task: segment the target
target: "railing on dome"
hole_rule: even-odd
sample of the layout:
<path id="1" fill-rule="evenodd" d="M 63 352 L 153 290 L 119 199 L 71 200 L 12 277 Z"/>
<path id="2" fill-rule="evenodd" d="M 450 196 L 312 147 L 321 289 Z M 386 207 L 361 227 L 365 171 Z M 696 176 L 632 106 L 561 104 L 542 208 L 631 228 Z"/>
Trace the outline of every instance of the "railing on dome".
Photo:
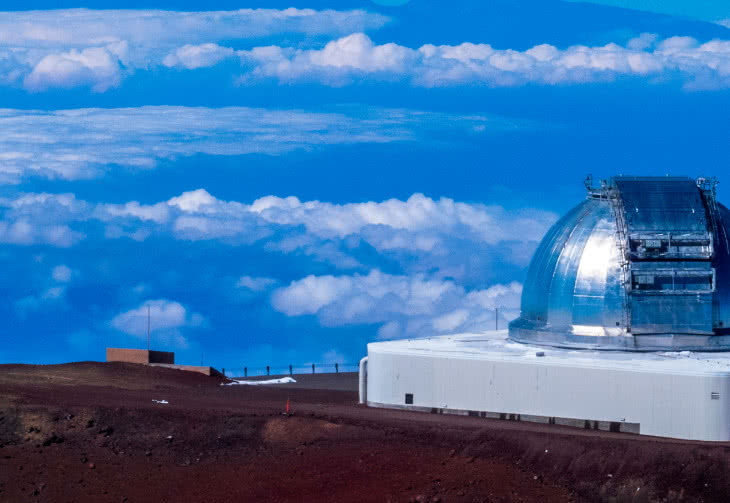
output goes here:
<path id="1" fill-rule="evenodd" d="M 709 219 L 712 226 L 713 234 L 718 239 L 721 235 L 725 242 L 725 249 L 730 249 L 730 245 L 727 234 L 724 230 L 722 219 L 722 215 L 719 209 L 717 201 L 716 192 L 717 186 L 719 182 L 716 177 L 699 177 L 696 181 L 698 187 L 702 192 L 707 203 L 708 207 Z M 718 231 L 723 228 L 723 232 Z"/>
<path id="2" fill-rule="evenodd" d="M 624 294 L 622 297 L 623 304 L 624 326 L 627 333 L 631 333 L 631 305 L 628 296 L 631 290 L 631 263 L 628 251 L 628 234 L 626 222 L 624 218 L 624 210 L 621 198 L 619 192 L 614 188 L 609 188 L 609 200 L 611 203 L 611 209 L 617 224 L 617 243 L 619 251 L 619 258 L 622 275 L 621 282 L 624 287 Z"/>

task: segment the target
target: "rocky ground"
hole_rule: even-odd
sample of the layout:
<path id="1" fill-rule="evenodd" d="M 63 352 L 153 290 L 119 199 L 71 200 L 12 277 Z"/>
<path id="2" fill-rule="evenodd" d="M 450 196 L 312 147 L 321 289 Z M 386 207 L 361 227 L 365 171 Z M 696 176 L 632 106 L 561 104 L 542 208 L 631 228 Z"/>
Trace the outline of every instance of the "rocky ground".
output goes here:
<path id="1" fill-rule="evenodd" d="M 221 386 L 221 380 L 183 371 L 129 364 L 87 362 L 54 366 L 0 365 L 0 501 L 102 502 L 139 501 L 443 501 L 607 501 L 730 501 L 730 446 L 677 441 L 525 423 L 366 408 L 357 404 L 351 375 L 316 377 L 314 387 L 334 387 L 338 390 L 307 389 L 300 377 L 300 386 Z M 289 399 L 292 415 L 284 414 Z"/>

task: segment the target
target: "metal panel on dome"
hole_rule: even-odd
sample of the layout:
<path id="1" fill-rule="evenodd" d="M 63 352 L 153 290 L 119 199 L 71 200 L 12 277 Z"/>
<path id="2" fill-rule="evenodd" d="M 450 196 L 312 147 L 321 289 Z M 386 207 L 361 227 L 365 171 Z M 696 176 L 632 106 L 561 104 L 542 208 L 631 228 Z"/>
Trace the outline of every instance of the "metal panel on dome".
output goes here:
<path id="1" fill-rule="evenodd" d="M 570 327 L 573 323 L 573 318 L 575 311 L 574 299 L 579 267 L 581 263 L 581 258 L 585 256 L 585 248 L 603 214 L 602 209 L 596 201 L 591 201 L 572 229 L 569 240 L 564 246 L 559 256 L 552 281 L 550 290 L 547 321 L 554 327 Z"/>
<path id="2" fill-rule="evenodd" d="M 613 182 L 620 195 L 624 211 L 629 243 L 631 259 L 710 259 L 713 251 L 713 242 L 707 218 L 707 210 L 696 181 L 688 178 L 666 178 L 616 177 Z"/>
<path id="3" fill-rule="evenodd" d="M 730 222 L 730 210 L 723 206 L 718 204 L 718 231 L 716 239 L 715 256 L 713 260 L 713 265 L 715 269 L 716 283 L 717 286 L 715 292 L 713 306 L 713 326 L 716 333 L 730 333 L 730 237 L 728 233 Z"/>
<path id="4" fill-rule="evenodd" d="M 707 233 L 708 228 L 704 204 L 695 180 L 682 177 L 667 178 L 625 177 L 617 177 L 612 180 L 621 196 L 626 214 L 626 222 L 630 232 L 651 231 L 663 232 L 670 231 Z"/>
<path id="5" fill-rule="evenodd" d="M 586 242 L 581 256 L 578 261 L 578 268 L 573 295 L 573 305 L 572 322 L 574 326 L 604 326 L 606 331 L 619 335 L 624 328 L 622 309 L 623 309 L 625 292 L 620 281 L 620 266 L 616 241 L 616 223 L 607 204 L 598 207 L 595 213 L 595 219 L 592 231 Z"/>
<path id="6" fill-rule="evenodd" d="M 591 201 L 584 201 L 561 218 L 548 232 L 542 240 L 531 261 L 530 271 L 523 287 L 522 302 L 522 311 L 531 319 L 546 321 L 548 309 L 548 295 L 542 294 L 549 291 L 553 280 L 555 266 L 560 256 L 560 252 L 565 246 L 576 223 L 587 213 L 591 211 L 593 207 Z"/>
<path id="7" fill-rule="evenodd" d="M 631 261 L 631 280 L 626 286 L 630 293 L 631 330 L 634 335 L 669 333 L 692 334 L 712 334 L 712 293 L 715 287 L 715 274 L 710 262 L 713 252 L 713 241 L 705 204 L 696 181 L 688 178 L 664 178 L 654 179 L 630 177 L 618 177 L 613 179 L 625 216 L 627 244 Z"/>

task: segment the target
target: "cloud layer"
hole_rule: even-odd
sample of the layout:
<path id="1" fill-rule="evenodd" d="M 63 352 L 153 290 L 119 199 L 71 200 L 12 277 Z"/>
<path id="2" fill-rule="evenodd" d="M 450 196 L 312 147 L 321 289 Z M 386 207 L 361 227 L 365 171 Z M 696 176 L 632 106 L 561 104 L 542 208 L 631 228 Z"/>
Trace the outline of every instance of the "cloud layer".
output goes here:
<path id="1" fill-rule="evenodd" d="M 402 82 L 412 86 L 435 87 L 470 85 L 496 87 L 573 84 L 610 81 L 624 77 L 647 79 L 653 82 L 676 78 L 692 89 L 723 88 L 730 86 L 730 40 L 699 41 L 682 35 L 661 40 L 646 33 L 622 46 L 612 43 L 595 47 L 580 45 L 563 48 L 544 43 L 523 51 L 470 42 L 454 45 L 425 44 L 415 49 L 393 43 L 375 44 L 365 32 L 383 27 L 389 18 L 360 10 L 348 11 L 297 9 L 282 9 L 243 9 L 238 11 L 188 12 L 145 10 L 93 10 L 83 9 L 0 13 L 0 83 L 36 92 L 59 88 L 85 87 L 99 93 L 120 85 L 124 78 L 136 72 L 164 67 L 192 70 L 213 66 L 227 60 L 234 65 L 223 77 L 248 85 L 272 78 L 282 83 L 313 82 L 331 86 L 342 86 L 358 82 Z M 260 44 L 264 40 L 274 45 Z"/>
<path id="2" fill-rule="evenodd" d="M 509 124 L 507 120 L 477 116 L 462 116 L 395 109 L 343 108 L 333 113 L 237 107 L 214 108 L 166 106 L 145 106 L 136 108 L 108 109 L 83 109 L 52 111 L 0 109 L 0 184 L 17 183 L 30 176 L 73 180 L 98 176 L 111 165 L 137 169 L 150 169 L 160 160 L 199 154 L 222 155 L 239 155 L 255 153 L 275 155 L 301 149 L 312 149 L 332 145 L 410 141 L 429 131 L 441 128 L 457 128 L 469 133 L 504 129 Z"/>
<path id="3" fill-rule="evenodd" d="M 387 17 L 358 10 L 346 11 L 299 9 L 243 9 L 236 11 L 182 12 L 154 10 L 103 10 L 73 9 L 48 11 L 0 12 L 0 84 L 21 85 L 32 91 L 83 86 L 101 92 L 118 85 L 123 77 L 137 70 L 158 66 L 169 52 L 186 44 L 204 44 L 224 40 L 245 40 L 292 34 L 308 37 L 344 35 L 353 31 L 376 29 L 388 22 Z"/>
<path id="4" fill-rule="evenodd" d="M 262 78 L 274 78 L 282 82 L 305 81 L 340 86 L 363 80 L 404 81 L 416 86 L 433 87 L 467 85 L 481 85 L 493 87 L 509 87 L 529 84 L 552 85 L 611 81 L 621 77 L 672 78 L 675 74 L 691 88 L 725 88 L 730 86 L 730 41 L 718 40 L 702 43 L 690 37 L 674 37 L 660 41 L 654 35 L 646 34 L 631 40 L 625 48 L 613 43 L 598 47 L 580 45 L 561 49 L 548 44 L 538 45 L 527 50 L 496 49 L 488 44 L 465 43 L 455 46 L 426 44 L 417 49 L 391 44 L 377 45 L 364 33 L 356 33 L 327 43 L 322 49 L 299 49 L 275 46 L 261 47 L 237 53 L 247 70 L 240 81 L 246 83 Z"/>
<path id="5" fill-rule="evenodd" d="M 88 236 L 98 239 L 128 239 L 143 241 L 154 235 L 190 242 L 217 241 L 233 246 L 258 246 L 266 252 L 281 255 L 301 255 L 340 269 L 363 270 L 368 267 L 363 261 L 369 250 L 398 263 L 413 274 L 426 273 L 434 277 L 478 281 L 483 271 L 489 270 L 493 261 L 524 267 L 539 239 L 556 218 L 553 213 L 532 209 L 508 211 L 501 207 L 457 202 L 448 198 L 432 199 L 418 193 L 405 200 L 341 204 L 266 196 L 248 204 L 217 199 L 202 188 L 155 204 L 146 205 L 133 201 L 122 204 L 90 203 L 79 200 L 70 194 L 28 194 L 0 200 L 0 208 L 4 208 L 0 226 L 0 241 L 18 245 L 47 244 L 59 247 L 73 246 Z M 262 291 L 274 284 L 269 279 L 245 276 L 238 281 L 238 286 L 254 291 Z"/>
<path id="6" fill-rule="evenodd" d="M 41 222 L 66 225 L 75 222 L 132 223 L 138 226 L 151 224 L 187 240 L 223 239 L 238 236 L 245 239 L 256 239 L 256 235 L 246 237 L 251 227 L 277 227 L 302 228 L 309 235 L 324 239 L 342 239 L 359 234 L 375 248 L 382 251 L 402 248 L 429 251 L 439 247 L 437 234 L 452 234 L 491 244 L 513 240 L 522 240 L 526 235 L 536 240 L 555 219 L 554 213 L 528 209 L 509 212 L 498 206 L 462 203 L 446 198 L 435 200 L 418 193 L 404 201 L 395 199 L 378 202 L 336 204 L 317 201 L 301 201 L 295 197 L 264 196 L 249 204 L 218 199 L 201 188 L 156 204 L 144 205 L 134 201 L 123 204 L 92 204 L 77 199 L 71 194 L 26 194 L 13 198 L 0 199 L 0 207 L 5 209 L 3 222 L 11 226 L 22 220 L 32 227 Z M 389 229 L 401 235 L 370 233 Z"/>
<path id="7" fill-rule="evenodd" d="M 381 15 L 360 10 L 344 11 L 288 8 L 283 10 L 271 9 L 243 9 L 232 11 L 185 12 L 162 10 L 93 10 L 80 8 L 60 10 L 13 12 L 0 12 L 0 44 L 18 47 L 56 47 L 60 45 L 75 47 L 123 41 L 142 47 L 155 47 L 212 40 L 251 39 L 293 33 L 312 35 L 335 35 L 382 27 L 389 19 Z"/>
<path id="8" fill-rule="evenodd" d="M 188 307 L 186 300 L 169 300 L 189 287 L 198 296 L 223 298 L 235 305 L 250 303 L 264 304 L 287 317 L 314 317 L 323 327 L 372 326 L 372 335 L 383 339 L 491 329 L 494 325 L 497 307 L 501 327 L 518 314 L 521 284 L 485 278 L 483 274 L 512 263 L 523 269 L 538 241 L 557 217 L 552 213 L 531 209 L 509 211 L 499 206 L 459 202 L 446 198 L 433 199 L 417 193 L 407 199 L 340 204 L 289 197 L 266 196 L 249 203 L 220 200 L 201 188 L 154 204 L 144 204 L 134 201 L 118 204 L 85 202 L 70 194 L 35 193 L 0 199 L 0 229 L 25 229 L 21 232 L 0 234 L 0 241 L 17 246 L 46 246 L 45 254 L 55 249 L 69 257 L 97 254 L 99 249 L 140 250 L 180 250 L 178 259 L 196 255 L 201 271 L 161 270 L 141 278 L 126 278 L 126 293 L 116 292 L 125 307 L 108 314 L 103 326 L 116 333 L 144 339 L 149 307 L 154 340 L 185 349 L 211 316 L 205 309 Z M 19 295 L 12 305 L 18 317 L 28 316 L 43 306 L 64 307 L 67 297 L 75 298 L 87 277 L 104 276 L 103 281 L 117 281 L 105 276 L 110 265 L 103 257 L 96 257 L 92 271 L 81 271 L 55 260 L 29 294 Z M 228 247 L 221 255 L 233 257 L 222 273 L 210 270 L 198 252 L 222 246 Z M 272 260 L 299 265 L 285 276 L 249 274 Z M 130 270 L 125 253 L 109 256 L 119 271 Z M 313 269 L 313 262 L 323 265 L 315 270 L 340 270 L 340 274 L 298 274 Z M 139 281 L 162 281 L 168 290 L 153 290 Z M 258 256 L 256 262 L 240 269 L 237 257 Z M 158 299 L 141 302 L 147 296 Z M 73 253 L 62 251 L 75 246 Z M 280 271 L 275 265 L 267 271 Z"/>

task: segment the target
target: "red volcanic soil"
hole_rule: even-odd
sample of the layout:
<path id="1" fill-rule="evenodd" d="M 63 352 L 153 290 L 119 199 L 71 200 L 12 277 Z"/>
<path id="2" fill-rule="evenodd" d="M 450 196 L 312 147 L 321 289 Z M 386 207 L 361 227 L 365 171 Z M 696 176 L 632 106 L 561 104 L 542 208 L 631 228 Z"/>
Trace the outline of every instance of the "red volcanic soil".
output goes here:
<path id="1" fill-rule="evenodd" d="M 98 502 L 177 501 L 378 501 L 529 501 L 552 502 L 579 501 L 730 501 L 730 446 L 670 440 L 526 423 L 367 408 L 357 404 L 356 392 L 342 390 L 352 386 L 354 376 L 298 377 L 300 387 L 274 386 L 221 386 L 220 379 L 177 370 L 132 364 L 91 362 L 51 366 L 0 365 L 0 501 Z M 306 382 L 341 390 L 305 389 Z M 283 415 L 288 398 L 293 415 Z"/>

